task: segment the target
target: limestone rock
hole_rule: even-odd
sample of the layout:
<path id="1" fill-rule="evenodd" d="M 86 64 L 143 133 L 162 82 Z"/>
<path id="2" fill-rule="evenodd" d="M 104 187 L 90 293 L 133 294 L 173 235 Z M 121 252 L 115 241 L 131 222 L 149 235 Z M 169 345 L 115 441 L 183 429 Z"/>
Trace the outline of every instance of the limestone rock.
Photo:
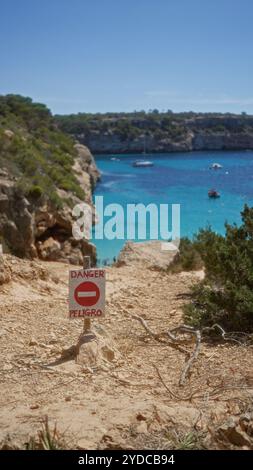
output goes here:
<path id="1" fill-rule="evenodd" d="M 120 253 L 116 263 L 116 266 L 140 264 L 147 268 L 161 270 L 166 270 L 173 261 L 177 253 L 177 250 L 173 251 L 166 251 L 162 250 L 162 241 L 148 241 L 146 242 L 137 243 L 133 242 L 127 242 L 124 246 Z"/>
<path id="2" fill-rule="evenodd" d="M 98 334 L 93 331 L 87 333 L 80 336 L 79 341 L 77 345 L 77 355 L 76 362 L 84 367 L 93 369 L 104 365 L 104 364 L 108 365 L 109 364 L 120 357 L 118 350 L 113 346 L 113 342 L 111 338 L 105 338 Z"/>
<path id="3" fill-rule="evenodd" d="M 248 413 L 240 416 L 231 416 L 226 422 L 219 426 L 216 432 L 216 436 L 219 441 L 224 441 L 225 445 L 228 443 L 238 447 L 245 447 L 251 449 L 253 448 L 253 413 Z"/>
<path id="4" fill-rule="evenodd" d="M 89 149 L 84 145 L 77 143 L 75 146 L 78 156 L 75 163 L 74 167 L 77 173 L 77 177 L 81 185 L 83 184 L 83 178 L 88 174 L 90 178 L 91 186 L 91 190 L 93 190 L 97 182 L 100 178 L 100 173 L 97 168 L 95 161 Z M 87 188 L 87 179 L 86 181 L 86 190 Z"/>
<path id="5" fill-rule="evenodd" d="M 38 246 L 39 254 L 42 259 L 50 260 L 50 261 L 59 259 L 61 254 L 61 244 L 56 240 L 55 240 L 51 237 L 49 237 L 49 238 L 44 241 L 46 242 L 38 242 Z"/>
<path id="6" fill-rule="evenodd" d="M 249 436 L 239 427 L 241 426 L 236 426 L 235 423 L 226 423 L 219 428 L 219 434 L 221 437 L 225 437 L 230 443 L 235 445 L 238 446 L 245 446 L 243 445 L 249 446 L 251 443 Z"/>

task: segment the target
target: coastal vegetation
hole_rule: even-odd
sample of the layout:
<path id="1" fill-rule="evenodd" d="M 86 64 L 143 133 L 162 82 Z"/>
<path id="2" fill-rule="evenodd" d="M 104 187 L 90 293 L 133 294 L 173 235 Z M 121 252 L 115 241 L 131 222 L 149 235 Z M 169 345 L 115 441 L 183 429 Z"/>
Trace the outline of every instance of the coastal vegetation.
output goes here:
<path id="1" fill-rule="evenodd" d="M 61 200 L 57 192 L 57 188 L 71 192 L 81 199 L 85 195 L 72 170 L 76 153 L 73 139 L 58 129 L 51 113 L 45 105 L 38 103 L 34 103 L 31 99 L 16 95 L 0 96 L 0 166 L 5 168 L 17 178 L 17 187 L 21 189 L 25 195 L 32 199 L 39 199 L 43 193 L 57 206 L 61 206 Z"/>
<path id="2" fill-rule="evenodd" d="M 196 113 L 192 112 L 174 113 L 170 110 L 162 113 L 155 109 L 147 112 L 143 111 L 137 111 L 130 113 L 82 113 L 67 115 L 55 115 L 55 120 L 60 128 L 65 132 L 77 138 L 82 142 L 87 144 L 94 153 L 137 153 L 143 151 L 144 146 L 147 152 L 161 152 L 214 149 L 242 149 L 253 148 L 253 117 L 243 112 L 239 115 L 228 113 L 224 114 L 218 113 Z"/>
<path id="3" fill-rule="evenodd" d="M 241 214 L 242 222 L 241 226 L 226 224 L 226 231 L 225 236 L 219 235 L 209 228 L 202 230 L 197 234 L 192 242 L 183 242 L 179 261 L 184 268 L 195 268 L 199 266 L 196 262 L 200 255 L 205 271 L 205 278 L 191 289 L 191 302 L 185 306 L 185 319 L 187 323 L 197 327 L 210 326 L 217 323 L 228 331 L 253 332 L 253 209 L 245 205 L 244 209 Z"/>
<path id="4" fill-rule="evenodd" d="M 181 132 L 184 128 L 184 124 L 195 119 L 199 119 L 199 122 L 204 119 L 211 121 L 203 127 L 207 130 L 221 132 L 225 130 L 230 130 L 235 124 L 234 119 L 240 120 L 241 125 L 237 131 L 241 131 L 249 125 L 252 126 L 253 119 L 245 113 L 238 115 L 230 113 L 204 113 L 188 112 L 174 113 L 170 110 L 163 112 L 156 110 L 150 110 L 146 113 L 144 110 L 125 113 L 81 113 L 66 115 L 56 115 L 55 118 L 60 127 L 67 133 L 74 134 L 96 130 L 97 131 L 116 131 L 122 129 L 127 133 L 127 130 L 135 129 L 136 132 L 142 132 L 143 128 L 148 133 L 155 129 L 166 131 L 173 129 Z M 225 120 L 219 124 L 215 122 L 211 122 L 212 119 Z M 196 127 L 198 126 L 198 122 L 196 122 Z"/>

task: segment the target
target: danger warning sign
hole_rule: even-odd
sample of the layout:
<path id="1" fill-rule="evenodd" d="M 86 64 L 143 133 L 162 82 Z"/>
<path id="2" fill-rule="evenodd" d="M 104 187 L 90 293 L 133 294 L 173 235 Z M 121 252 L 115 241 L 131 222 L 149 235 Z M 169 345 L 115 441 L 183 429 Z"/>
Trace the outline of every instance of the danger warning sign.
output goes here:
<path id="1" fill-rule="evenodd" d="M 84 270 L 71 270 L 69 273 L 69 318 L 100 317 L 104 315 L 105 311 L 105 270 L 97 269 L 88 269 Z"/>

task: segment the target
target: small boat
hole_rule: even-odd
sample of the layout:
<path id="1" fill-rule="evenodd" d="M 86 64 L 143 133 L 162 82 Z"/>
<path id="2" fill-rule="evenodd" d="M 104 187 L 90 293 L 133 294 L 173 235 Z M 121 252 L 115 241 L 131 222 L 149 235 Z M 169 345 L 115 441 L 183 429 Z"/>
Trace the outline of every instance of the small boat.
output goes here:
<path id="1" fill-rule="evenodd" d="M 216 169 L 214 170 L 221 169 L 224 167 L 220 164 L 218 163 L 214 163 L 208 168 L 212 169 Z"/>
<path id="2" fill-rule="evenodd" d="M 218 198 L 220 197 L 220 193 L 218 192 L 214 189 L 210 189 L 208 192 L 209 199 L 210 198 Z"/>
<path id="3" fill-rule="evenodd" d="M 138 160 L 133 163 L 134 168 L 135 167 L 150 167 L 154 166 L 154 163 L 150 161 L 144 160 Z"/>

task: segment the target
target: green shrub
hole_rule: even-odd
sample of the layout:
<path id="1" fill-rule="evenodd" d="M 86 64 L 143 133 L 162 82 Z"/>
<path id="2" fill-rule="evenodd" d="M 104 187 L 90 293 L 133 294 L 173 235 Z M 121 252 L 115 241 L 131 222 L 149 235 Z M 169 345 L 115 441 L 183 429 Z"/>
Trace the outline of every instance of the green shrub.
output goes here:
<path id="1" fill-rule="evenodd" d="M 28 194 L 31 198 L 38 199 L 43 195 L 43 190 L 40 186 L 36 185 L 33 185 L 29 190 Z"/>
<path id="2" fill-rule="evenodd" d="M 241 226 L 232 225 L 226 224 L 226 233 L 224 237 L 215 233 L 210 229 L 200 231 L 195 240 L 195 245 L 201 256 L 205 267 L 205 279 L 192 289 L 192 302 L 185 307 L 185 316 L 188 323 L 197 326 L 210 326 L 217 322 L 228 331 L 253 331 L 253 208 L 245 206 L 242 214 L 242 222 Z"/>
<path id="3" fill-rule="evenodd" d="M 175 272 L 197 270 L 203 268 L 203 263 L 194 241 L 192 241 L 186 237 L 180 240 L 179 252 L 171 266 L 169 268 L 170 271 Z"/>

